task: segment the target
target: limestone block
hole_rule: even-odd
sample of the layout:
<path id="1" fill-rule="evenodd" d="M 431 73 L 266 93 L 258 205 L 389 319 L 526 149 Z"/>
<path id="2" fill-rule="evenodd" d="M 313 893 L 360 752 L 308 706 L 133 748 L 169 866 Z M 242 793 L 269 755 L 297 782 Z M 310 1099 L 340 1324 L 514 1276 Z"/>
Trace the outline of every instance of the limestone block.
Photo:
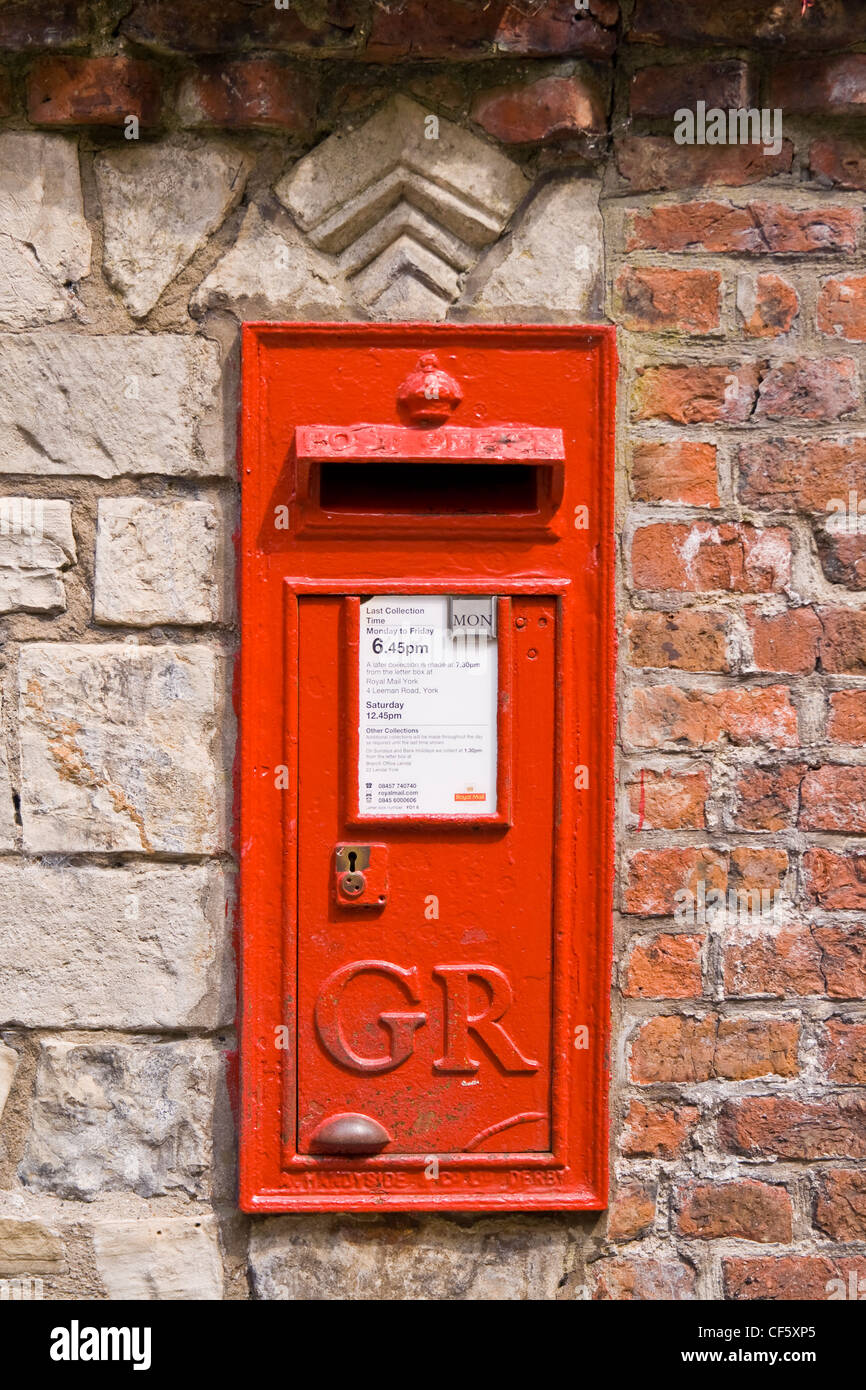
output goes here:
<path id="1" fill-rule="evenodd" d="M 12 789 L 4 740 L 0 732 L 0 851 L 15 848 L 15 822 L 12 795 Z M 2 730 L 2 696 L 0 696 L 0 731 Z"/>
<path id="2" fill-rule="evenodd" d="M 15 611 L 45 612 L 63 610 L 66 606 L 65 592 L 60 573 L 77 559 L 69 503 L 64 500 L 0 496 L 0 613 Z"/>
<path id="3" fill-rule="evenodd" d="M 379 1227 L 344 1217 L 311 1219 L 299 1216 L 254 1222 L 251 1229 L 250 1263 L 255 1295 L 263 1299 L 360 1301 L 365 1300 L 463 1300 L 467 1301 L 554 1300 L 569 1271 L 569 1236 L 565 1227 L 484 1220 L 465 1228 L 433 1218 L 418 1227 L 402 1229 L 398 1240 L 387 1225 Z"/>
<path id="4" fill-rule="evenodd" d="M 348 276 L 356 298 L 376 317 L 415 316 L 441 318 L 457 292 L 458 276 L 474 263 L 481 248 L 496 240 L 513 211 L 529 189 L 528 179 L 514 162 L 470 132 L 430 113 L 410 99 L 397 95 L 358 129 L 333 134 L 304 157 L 276 186 L 275 192 L 316 247 L 333 255 Z"/>
<path id="5" fill-rule="evenodd" d="M 76 141 L 66 136 L 6 130 L 0 137 L 0 323 L 19 329 L 66 318 L 74 312 L 74 299 L 66 287 L 89 274 L 91 239 L 84 215 Z"/>
<path id="6" fill-rule="evenodd" d="M 0 338 L 0 473 L 71 474 L 111 478 L 127 474 L 224 475 L 232 463 L 224 447 L 219 392 L 220 370 L 218 347 L 202 339 L 175 334 L 88 336 L 49 330 Z"/>
<path id="7" fill-rule="evenodd" d="M 3 1111 L 11 1088 L 18 1062 L 18 1053 L 12 1048 L 0 1042 L 0 1120 L 2 1120 Z"/>
<path id="8" fill-rule="evenodd" d="M 531 202 L 510 238 L 492 249 L 471 274 L 453 316 L 487 321 L 586 321 L 601 318 L 604 274 L 603 225 L 598 203 L 600 185 L 593 179 L 551 183 Z"/>
<path id="9" fill-rule="evenodd" d="M 230 309 L 241 320 L 263 319 L 296 321 L 340 319 L 353 316 L 352 301 L 339 267 L 332 259 L 318 253 L 293 229 L 279 230 L 253 206 L 247 213 L 234 247 L 220 260 L 193 296 L 190 308 L 200 315 L 210 309 Z"/>
<path id="10" fill-rule="evenodd" d="M 216 1223 L 213 1217 L 205 1215 L 199 1217 L 189 1217 L 102 1221 L 94 1225 L 93 1236 L 97 1270 L 110 1300 L 220 1300 L 223 1293 L 223 1272 Z"/>
<path id="11" fill-rule="evenodd" d="M 144 626 L 162 623 L 195 624 L 217 622 L 223 617 L 221 552 L 223 548 L 219 513 L 211 502 L 190 500 L 153 501 L 146 498 L 100 498 L 96 547 L 94 614 L 98 621 Z"/>
<path id="12" fill-rule="evenodd" d="M 242 196 L 251 160 L 225 141 L 202 141 L 184 136 L 172 136 L 162 141 L 112 150 L 95 160 L 95 171 L 105 230 L 104 268 L 107 276 L 135 317 L 143 317 L 152 309 L 166 287 L 223 221 Z"/>
<path id="13" fill-rule="evenodd" d="M 12 1216 L 0 1215 L 0 1276 L 39 1276 L 55 1272 L 63 1265 L 63 1247 L 58 1233 L 38 1220 Z"/>
<path id="14" fill-rule="evenodd" d="M 234 1016 L 234 997 L 229 905 L 224 874 L 218 866 L 133 866 L 106 868 L 5 862 L 0 865 L 0 1022 L 3 1026 L 113 1028 L 222 1027 Z M 0 1050 L 0 1099 L 4 1052 Z"/>
<path id="15" fill-rule="evenodd" d="M 31 1126 L 18 1176 L 32 1190 L 78 1200 L 91 1200 L 106 1192 L 131 1191 L 145 1198 L 180 1190 L 196 1197 L 206 1195 L 212 1156 L 211 1127 L 219 1058 L 209 1044 L 200 1040 L 163 1043 L 72 1042 L 52 1039 L 41 1046 Z"/>
<path id="16" fill-rule="evenodd" d="M 225 845 L 226 781 L 220 735 L 224 717 L 221 708 L 222 664 L 216 652 L 202 646 L 34 643 L 22 647 L 19 659 L 19 711 L 24 845 L 29 852 L 141 851 L 208 854 Z"/>

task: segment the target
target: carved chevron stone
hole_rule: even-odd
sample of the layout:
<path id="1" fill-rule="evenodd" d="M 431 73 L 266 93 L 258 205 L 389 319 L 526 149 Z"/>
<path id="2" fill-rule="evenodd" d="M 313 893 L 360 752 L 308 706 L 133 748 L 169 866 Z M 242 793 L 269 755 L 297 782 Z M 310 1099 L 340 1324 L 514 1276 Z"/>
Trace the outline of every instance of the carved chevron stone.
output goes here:
<path id="1" fill-rule="evenodd" d="M 482 248 L 495 241 L 530 185 L 525 175 L 512 161 L 471 133 L 442 118 L 433 117 L 417 103 L 397 95 L 356 131 L 334 134 L 308 154 L 277 184 L 275 192 L 317 248 L 334 256 L 357 298 L 374 316 L 442 318 L 460 290 L 460 277 L 474 265 Z"/>

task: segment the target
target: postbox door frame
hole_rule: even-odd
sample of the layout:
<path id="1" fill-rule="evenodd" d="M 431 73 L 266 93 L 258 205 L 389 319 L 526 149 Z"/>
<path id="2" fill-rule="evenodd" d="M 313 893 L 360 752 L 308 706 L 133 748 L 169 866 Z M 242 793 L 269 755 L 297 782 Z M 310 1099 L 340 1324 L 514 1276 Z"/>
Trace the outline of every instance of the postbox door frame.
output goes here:
<path id="1" fill-rule="evenodd" d="M 607 1101 L 612 868 L 614 600 L 613 525 L 613 406 L 616 359 L 614 331 L 606 328 L 436 325 L 246 324 L 245 328 L 242 426 L 244 497 L 241 550 L 243 623 L 240 765 L 242 886 L 241 1145 L 241 1207 L 250 1212 L 341 1210 L 551 1210 L 604 1208 L 607 1197 Z M 415 1157 L 382 1155 L 357 1162 L 299 1156 L 282 1134 L 295 1112 L 294 1071 L 297 874 L 298 598 L 307 595 L 416 594 L 556 595 L 559 604 L 558 641 L 564 679 L 556 686 L 561 818 L 555 836 L 552 1154 L 468 1154 L 449 1157 L 446 1182 L 425 1182 L 422 1162 Z M 570 576 L 524 573 L 480 577 L 420 569 L 387 578 L 373 567 L 367 573 L 340 573 L 338 564 L 312 566 L 317 577 L 300 573 L 293 550 L 264 550 L 259 537 L 285 461 L 260 407 L 268 395 L 268 353 L 285 345 L 334 335 L 373 348 L 409 338 L 433 348 L 464 333 L 491 349 L 491 370 L 498 344 L 578 349 L 595 354 L 599 457 L 579 480 L 580 494 L 595 512 L 593 565 Z M 575 794 L 577 768 L 591 766 L 594 778 L 579 798 Z M 288 787 L 275 790 L 276 764 L 288 768 Z M 586 1030 L 591 1044 L 583 1051 L 576 1030 Z"/>

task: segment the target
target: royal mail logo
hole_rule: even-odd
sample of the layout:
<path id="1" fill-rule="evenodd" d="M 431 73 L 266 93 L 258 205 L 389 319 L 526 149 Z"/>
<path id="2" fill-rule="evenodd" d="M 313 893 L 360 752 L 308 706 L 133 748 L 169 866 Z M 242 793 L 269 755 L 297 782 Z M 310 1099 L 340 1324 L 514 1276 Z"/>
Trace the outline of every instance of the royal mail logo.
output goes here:
<path id="1" fill-rule="evenodd" d="M 486 792 L 475 791 L 471 786 L 460 792 L 455 792 L 454 797 L 454 802 L 482 802 L 486 800 Z"/>

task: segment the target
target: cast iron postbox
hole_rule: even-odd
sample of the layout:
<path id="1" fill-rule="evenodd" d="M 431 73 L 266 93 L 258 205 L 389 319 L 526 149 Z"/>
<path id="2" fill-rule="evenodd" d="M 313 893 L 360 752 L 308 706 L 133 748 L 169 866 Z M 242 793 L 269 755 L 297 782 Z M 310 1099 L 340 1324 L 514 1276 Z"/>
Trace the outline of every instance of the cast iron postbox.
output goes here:
<path id="1" fill-rule="evenodd" d="M 600 1208 L 606 1203 L 606 1098 L 613 734 L 612 518 L 614 337 L 607 328 L 248 323 L 243 335 L 241 771 L 243 977 L 241 1202 L 245 1211 Z"/>

